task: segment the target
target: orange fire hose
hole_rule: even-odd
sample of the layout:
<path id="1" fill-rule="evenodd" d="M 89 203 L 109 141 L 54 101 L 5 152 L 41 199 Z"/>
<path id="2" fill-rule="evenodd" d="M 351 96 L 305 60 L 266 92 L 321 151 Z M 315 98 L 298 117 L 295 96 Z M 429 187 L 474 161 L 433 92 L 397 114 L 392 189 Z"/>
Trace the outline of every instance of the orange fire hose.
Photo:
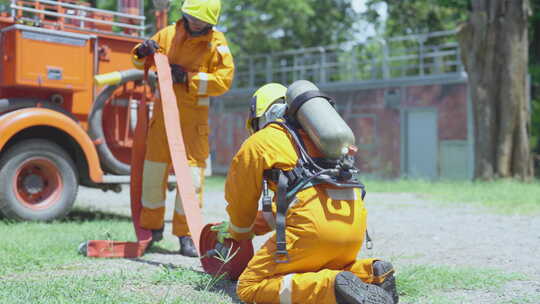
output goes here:
<path id="1" fill-rule="evenodd" d="M 197 201 L 194 185 L 188 164 L 179 119 L 179 112 L 176 102 L 176 97 L 173 90 L 171 72 L 167 56 L 156 52 L 153 58 L 158 74 L 158 79 L 168 145 L 176 178 L 177 188 L 179 192 L 187 219 L 188 226 L 194 240 L 199 240 L 203 225 L 203 217 Z M 137 124 L 134 134 L 134 143 L 132 149 L 131 172 L 130 190 L 132 219 L 138 242 L 128 242 L 105 240 L 90 240 L 80 245 L 80 251 L 85 255 L 91 257 L 118 258 L 135 258 L 143 255 L 151 240 L 151 231 L 142 228 L 139 223 L 142 206 L 141 200 L 143 167 L 146 143 L 146 135 L 148 122 L 145 98 L 144 96 L 138 110 Z M 148 57 L 145 69 L 145 79 L 149 68 L 152 62 Z M 199 242 L 195 241 L 194 243 L 200 256 Z"/>

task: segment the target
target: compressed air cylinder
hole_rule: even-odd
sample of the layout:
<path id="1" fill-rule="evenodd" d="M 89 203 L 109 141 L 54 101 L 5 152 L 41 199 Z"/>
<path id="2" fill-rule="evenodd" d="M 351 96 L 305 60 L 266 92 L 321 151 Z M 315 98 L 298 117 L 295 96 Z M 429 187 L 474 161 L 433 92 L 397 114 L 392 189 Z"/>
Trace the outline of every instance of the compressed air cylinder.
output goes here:
<path id="1" fill-rule="evenodd" d="M 306 80 L 299 80 L 292 83 L 288 88 L 287 93 L 288 113 L 289 117 L 295 119 L 306 132 L 310 138 L 325 157 L 331 159 L 338 159 L 348 153 L 349 147 L 355 143 L 354 135 L 352 131 L 329 101 L 322 97 L 314 97 L 304 102 L 298 107 L 294 103 L 299 101 L 294 99 L 307 91 L 319 91 L 318 87 L 312 83 Z"/>

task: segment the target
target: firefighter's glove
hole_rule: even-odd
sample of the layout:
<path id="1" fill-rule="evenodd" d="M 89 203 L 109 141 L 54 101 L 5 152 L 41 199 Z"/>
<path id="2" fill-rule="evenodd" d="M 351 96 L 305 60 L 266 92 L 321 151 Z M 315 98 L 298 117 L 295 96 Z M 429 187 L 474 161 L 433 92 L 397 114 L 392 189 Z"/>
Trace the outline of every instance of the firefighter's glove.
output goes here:
<path id="1" fill-rule="evenodd" d="M 146 40 L 142 43 L 140 45 L 135 51 L 136 55 L 139 59 L 152 55 L 160 48 L 159 45 L 156 41 L 149 39 L 150 40 Z"/>
<path id="2" fill-rule="evenodd" d="M 179 65 L 175 64 L 170 64 L 171 71 L 173 83 L 185 83 L 187 80 L 187 73 L 183 67 Z"/>
<path id="3" fill-rule="evenodd" d="M 229 232 L 229 222 L 225 221 L 221 223 L 213 226 L 211 227 L 211 231 L 216 231 L 217 233 L 217 238 L 218 242 L 223 243 L 225 239 L 229 239 L 233 237 L 231 235 Z"/>

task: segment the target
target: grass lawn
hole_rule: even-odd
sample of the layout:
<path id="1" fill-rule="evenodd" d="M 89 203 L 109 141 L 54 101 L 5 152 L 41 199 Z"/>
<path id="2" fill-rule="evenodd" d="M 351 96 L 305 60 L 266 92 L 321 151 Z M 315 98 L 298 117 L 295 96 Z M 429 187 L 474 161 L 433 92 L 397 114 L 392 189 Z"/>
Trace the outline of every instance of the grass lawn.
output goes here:
<path id="1" fill-rule="evenodd" d="M 97 219 L 90 221 L 67 220 L 51 223 L 15 222 L 0 221 L 0 277 L 10 273 L 32 272 L 47 269 L 54 269 L 70 263 L 83 262 L 84 258 L 77 254 L 78 245 L 86 240 L 95 239 L 135 240 L 131 222 L 126 218 L 119 218 Z"/>
<path id="2" fill-rule="evenodd" d="M 73 211 L 67 219 L 50 223 L 11 222 L 0 219 L 0 303 L 181 303 L 232 303 L 229 297 L 220 290 L 213 289 L 212 277 L 189 269 L 148 265 L 144 263 L 135 263 L 124 260 L 94 259 L 81 256 L 77 251 L 78 245 L 86 240 L 95 239 L 135 240 L 131 222 L 125 217 L 97 212 L 89 212 L 79 209 Z M 161 242 L 160 247 L 173 250 L 178 245 Z"/>
<path id="3" fill-rule="evenodd" d="M 403 179 L 391 181 L 378 180 L 374 179 L 362 179 L 368 192 L 398 192 L 415 193 L 432 200 L 448 203 L 471 203 L 483 205 L 499 212 L 511 214 L 540 214 L 540 182 L 537 180 L 531 183 L 523 183 L 512 180 L 503 180 L 491 182 L 449 181 L 440 181 L 434 182 L 418 180 L 411 180 Z"/>
<path id="4" fill-rule="evenodd" d="M 206 189 L 213 191 L 224 191 L 225 181 L 225 176 L 219 175 L 214 175 L 212 176 L 206 177 L 204 185 Z"/>
<path id="5" fill-rule="evenodd" d="M 479 291 L 484 290 L 495 291 L 499 289 L 506 283 L 518 280 L 525 280 L 528 278 L 520 274 L 490 269 L 479 269 L 464 267 L 456 267 L 425 265 L 415 265 L 400 269 L 397 275 L 397 282 L 402 299 L 408 303 L 427 303 L 432 304 L 455 303 L 464 303 L 457 299 L 452 299 L 445 297 L 444 293 L 450 291 L 458 290 L 471 291 Z"/>
<path id="6" fill-rule="evenodd" d="M 134 240 L 132 224 L 128 217 L 106 213 L 76 209 L 64 220 L 51 223 L 19 223 L 0 219 L 0 303 L 217 303 L 233 303 L 223 281 L 213 285 L 211 276 L 190 269 L 149 265 L 132 261 L 92 259 L 77 254 L 78 244 L 90 239 Z M 538 183 L 522 184 L 511 181 L 501 181 L 490 183 L 457 182 L 393 181 L 364 180 L 369 192 L 414 192 L 442 202 L 465 202 L 478 203 L 509 212 L 538 212 L 540 208 L 540 188 Z M 527 280 L 519 274 L 489 269 L 455 268 L 437 265 L 412 266 L 401 269 L 396 276 L 403 303 L 428 303 L 432 304 L 459 303 L 463 300 L 445 297 L 445 293 L 458 290 L 469 291 L 496 290 L 508 282 Z M 539 303 L 540 299 L 516 295 L 517 298 L 495 304 Z M 223 189 L 224 177 L 209 177 L 207 187 L 216 191 Z M 164 245 L 173 248 L 176 244 Z"/>
<path id="7" fill-rule="evenodd" d="M 90 239 L 133 239 L 131 223 L 122 217 L 109 216 L 102 214 L 90 220 L 78 219 L 83 212 L 79 210 L 67 220 L 47 224 L 41 223 L 11 223 L 0 221 L 0 296 L 0 303 L 198 303 L 234 303 L 221 287 L 222 283 L 215 285 L 211 282 L 212 278 L 208 275 L 184 268 L 148 267 L 146 271 L 130 271 L 121 267 L 105 266 L 98 264 L 111 262 L 111 260 L 90 259 L 78 255 L 76 248 L 80 242 Z M 510 281 L 526 279 L 517 274 L 486 269 L 454 268 L 438 266 L 412 266 L 400 270 L 396 276 L 403 303 L 460 303 L 437 294 L 452 290 L 493 290 Z M 534 303 L 528 298 L 521 298 L 519 303 Z"/>

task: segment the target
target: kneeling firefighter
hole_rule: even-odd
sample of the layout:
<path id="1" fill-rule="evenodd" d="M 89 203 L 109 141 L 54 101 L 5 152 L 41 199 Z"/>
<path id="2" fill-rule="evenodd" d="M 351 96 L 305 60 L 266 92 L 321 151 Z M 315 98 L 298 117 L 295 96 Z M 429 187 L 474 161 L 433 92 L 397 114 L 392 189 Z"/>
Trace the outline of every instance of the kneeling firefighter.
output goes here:
<path id="1" fill-rule="evenodd" d="M 237 292 L 241 300 L 250 303 L 398 303 L 398 296 L 396 290 L 393 266 L 388 262 L 373 258 L 357 260 L 366 232 L 366 211 L 363 200 L 365 194 L 363 185 L 352 176 L 355 170 L 353 166 L 354 134 L 335 110 L 331 99 L 319 91 L 317 87 L 308 81 L 302 80 L 293 83 L 288 89 L 280 85 L 269 84 L 262 87 L 253 95 L 247 127 L 252 134 L 243 144 L 233 159 L 226 181 L 225 194 L 230 222 L 215 227 L 219 236 L 236 240 L 251 239 L 259 230 L 261 218 L 265 218 L 269 227 L 275 227 L 275 233 L 253 257 L 238 279 Z M 262 216 L 258 209 L 258 202 L 262 193 Z M 284 118 L 275 120 L 276 116 L 285 111 L 284 105 L 286 109 Z M 273 204 L 268 189 L 275 193 Z"/>

